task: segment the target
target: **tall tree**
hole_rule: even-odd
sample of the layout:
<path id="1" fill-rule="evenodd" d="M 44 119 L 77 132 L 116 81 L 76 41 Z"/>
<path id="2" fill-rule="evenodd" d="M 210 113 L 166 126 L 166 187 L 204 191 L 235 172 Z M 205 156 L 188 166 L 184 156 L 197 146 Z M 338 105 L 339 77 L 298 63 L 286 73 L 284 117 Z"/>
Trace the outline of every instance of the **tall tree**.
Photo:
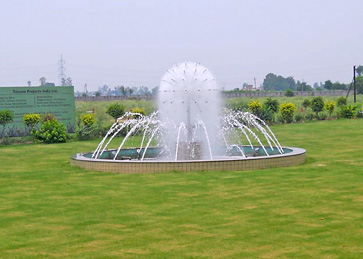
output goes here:
<path id="1" fill-rule="evenodd" d="M 45 77 L 41 77 L 39 80 L 40 82 L 40 86 L 44 86 L 46 83 L 46 78 Z"/>
<path id="2" fill-rule="evenodd" d="M 359 65 L 361 66 L 358 66 L 356 69 L 356 73 L 357 71 L 358 76 L 362 76 L 363 74 L 363 66 Z"/>

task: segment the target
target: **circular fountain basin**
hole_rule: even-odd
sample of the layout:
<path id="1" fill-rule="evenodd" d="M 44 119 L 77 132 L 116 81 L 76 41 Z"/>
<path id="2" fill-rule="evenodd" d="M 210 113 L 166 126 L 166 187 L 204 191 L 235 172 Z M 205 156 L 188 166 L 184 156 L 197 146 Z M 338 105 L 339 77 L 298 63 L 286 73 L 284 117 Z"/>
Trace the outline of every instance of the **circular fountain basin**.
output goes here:
<path id="1" fill-rule="evenodd" d="M 103 153 L 101 157 L 96 159 L 92 158 L 93 152 L 87 153 L 79 153 L 71 156 L 71 165 L 77 166 L 88 170 L 119 173 L 147 173 L 164 172 L 179 171 L 183 172 L 196 171 L 240 171 L 290 166 L 302 164 L 306 161 L 306 150 L 294 147 L 283 147 L 284 153 L 280 154 L 274 149 L 265 147 L 270 156 L 266 155 L 261 147 L 240 146 L 243 150 L 246 157 L 241 156 L 236 149 L 230 150 L 229 154 L 225 156 L 225 149 L 215 156 L 213 160 L 208 159 L 202 160 L 180 160 L 174 161 L 168 160 L 164 160 L 158 157 L 161 151 L 161 147 L 154 147 L 148 148 L 143 160 L 139 160 L 142 150 L 136 148 L 122 149 L 115 160 L 113 160 L 116 150 L 108 150 Z"/>

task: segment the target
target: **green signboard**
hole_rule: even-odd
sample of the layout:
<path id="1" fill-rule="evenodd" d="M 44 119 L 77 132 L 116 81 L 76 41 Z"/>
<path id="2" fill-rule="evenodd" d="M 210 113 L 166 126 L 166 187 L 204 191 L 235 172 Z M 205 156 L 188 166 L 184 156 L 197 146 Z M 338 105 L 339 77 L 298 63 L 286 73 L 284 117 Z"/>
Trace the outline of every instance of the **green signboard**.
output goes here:
<path id="1" fill-rule="evenodd" d="M 50 113 L 54 115 L 58 121 L 62 123 L 67 127 L 68 131 L 72 131 L 75 126 L 75 114 L 74 91 L 74 86 L 66 87 L 0 87 L 0 110 L 8 109 L 13 113 L 14 117 L 13 123 L 7 126 L 7 130 L 12 136 L 15 131 L 19 132 L 26 131 L 25 125 L 23 123 L 23 115 L 29 113 L 45 114 Z"/>

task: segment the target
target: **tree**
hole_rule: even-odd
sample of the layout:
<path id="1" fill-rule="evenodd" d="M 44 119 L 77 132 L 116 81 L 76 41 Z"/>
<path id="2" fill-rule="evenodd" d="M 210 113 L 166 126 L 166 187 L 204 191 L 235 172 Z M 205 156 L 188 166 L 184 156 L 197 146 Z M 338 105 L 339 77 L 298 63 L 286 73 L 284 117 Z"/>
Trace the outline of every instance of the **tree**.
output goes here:
<path id="1" fill-rule="evenodd" d="M 40 82 L 40 86 L 44 86 L 46 83 L 46 78 L 45 77 L 41 77 L 39 80 Z"/>
<path id="2" fill-rule="evenodd" d="M 65 78 L 62 78 L 61 81 L 61 86 L 67 86 L 67 83 Z"/>
<path id="3" fill-rule="evenodd" d="M 328 81 L 325 81 L 324 86 L 325 89 L 330 90 L 333 88 L 333 84 L 330 80 L 326 80 Z"/>
<path id="4" fill-rule="evenodd" d="M 293 97 L 294 96 L 294 92 L 290 89 L 289 88 L 287 89 L 286 90 L 284 95 L 288 97 Z"/>
<path id="5" fill-rule="evenodd" d="M 358 76 L 363 76 L 363 66 L 360 65 L 360 67 L 359 65 L 356 69 L 356 73 L 357 71 Z"/>
<path id="6" fill-rule="evenodd" d="M 46 82 L 43 86 L 50 87 L 54 87 L 55 85 L 55 83 Z"/>
<path id="7" fill-rule="evenodd" d="M 29 88 L 31 85 L 31 81 L 28 81 L 27 84 Z"/>
<path id="8" fill-rule="evenodd" d="M 98 96 L 96 97 L 101 96 L 101 92 L 99 91 L 98 90 L 95 94 L 95 96 Z"/>
<path id="9" fill-rule="evenodd" d="M 6 109 L 7 110 L 1 110 L 0 113 L 0 123 L 3 127 L 2 129 L 2 133 L 1 135 L 4 142 L 5 136 L 5 127 L 7 124 L 12 122 L 14 118 L 14 116 L 10 111 Z"/>
<path id="10" fill-rule="evenodd" d="M 264 90 L 269 91 L 273 90 L 278 91 L 283 91 L 291 87 L 294 89 L 294 81 L 292 77 L 288 77 L 286 80 L 284 77 L 275 75 L 276 74 L 270 73 L 266 75 L 266 76 L 263 83 Z"/>
<path id="11" fill-rule="evenodd" d="M 357 94 L 363 94 L 363 76 L 359 76 L 356 78 L 356 82 Z"/>
<path id="12" fill-rule="evenodd" d="M 72 86 L 73 84 L 72 83 L 72 79 L 73 78 L 69 77 L 66 79 L 66 86 Z"/>
<path id="13" fill-rule="evenodd" d="M 322 97 L 318 96 L 320 97 L 314 97 L 311 101 L 311 102 L 310 106 L 312 110 L 316 113 L 316 117 L 318 117 L 318 113 L 322 111 L 323 111 L 324 107 L 324 102 L 322 98 Z"/>
<path id="14" fill-rule="evenodd" d="M 299 86 L 297 86 L 296 90 L 299 91 L 312 91 L 313 89 L 311 86 L 306 84 L 306 82 L 302 82 Z"/>
<path id="15" fill-rule="evenodd" d="M 106 113 L 115 119 L 115 123 L 116 122 L 118 118 L 122 116 L 125 112 L 125 107 L 121 104 L 116 104 L 118 103 L 114 104 L 113 104 L 107 107 Z"/>

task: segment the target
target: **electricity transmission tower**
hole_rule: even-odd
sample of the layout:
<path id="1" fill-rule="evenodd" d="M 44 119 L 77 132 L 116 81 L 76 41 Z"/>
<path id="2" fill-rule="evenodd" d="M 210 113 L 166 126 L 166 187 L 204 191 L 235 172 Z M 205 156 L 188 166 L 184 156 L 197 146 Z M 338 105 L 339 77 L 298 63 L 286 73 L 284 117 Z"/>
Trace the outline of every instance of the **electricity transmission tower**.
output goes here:
<path id="1" fill-rule="evenodd" d="M 60 81 L 61 86 L 66 86 L 66 76 L 65 72 L 66 70 L 65 65 L 65 61 L 62 56 L 61 54 L 61 57 L 59 61 L 58 62 L 58 70 L 59 74 L 58 77 Z"/>

